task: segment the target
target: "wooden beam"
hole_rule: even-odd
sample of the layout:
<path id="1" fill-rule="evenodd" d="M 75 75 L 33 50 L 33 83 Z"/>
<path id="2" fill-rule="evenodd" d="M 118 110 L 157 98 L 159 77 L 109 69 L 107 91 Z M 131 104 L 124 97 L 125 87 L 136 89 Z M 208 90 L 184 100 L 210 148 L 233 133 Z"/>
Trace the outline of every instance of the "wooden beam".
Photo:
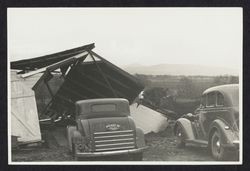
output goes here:
<path id="1" fill-rule="evenodd" d="M 69 58 L 53 64 L 37 70 L 33 71 L 23 74 L 21 74 L 21 77 L 24 78 L 34 75 L 38 73 L 45 72 L 46 70 L 51 72 L 52 71 L 57 69 L 63 66 L 68 65 L 76 60 L 80 58 L 84 58 L 85 56 L 85 59 L 88 54 L 88 52 L 84 52 L 82 53 L 81 53 L 77 55 L 73 56 Z"/>
<path id="2" fill-rule="evenodd" d="M 86 57 L 88 54 L 88 52 L 83 52 L 79 54 L 64 60 L 51 65 L 47 67 L 47 70 L 52 71 L 66 65 L 68 65 L 81 58 L 86 58 Z"/>
<path id="3" fill-rule="evenodd" d="M 36 74 L 41 73 L 46 71 L 46 67 L 38 69 L 37 70 L 28 72 L 29 73 L 20 74 L 21 77 L 24 78 L 31 76 Z"/>

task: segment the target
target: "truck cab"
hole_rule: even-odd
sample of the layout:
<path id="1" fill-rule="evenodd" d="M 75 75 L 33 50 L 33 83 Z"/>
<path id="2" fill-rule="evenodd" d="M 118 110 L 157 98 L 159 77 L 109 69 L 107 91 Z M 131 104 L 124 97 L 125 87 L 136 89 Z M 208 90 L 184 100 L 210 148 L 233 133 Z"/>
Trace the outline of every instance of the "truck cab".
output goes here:
<path id="1" fill-rule="evenodd" d="M 67 131 L 69 148 L 73 155 L 77 160 L 85 159 L 90 160 L 97 157 L 113 156 L 118 155 L 122 155 L 127 156 L 129 160 L 142 160 L 143 156 L 143 152 L 146 148 L 144 137 L 144 134 L 141 129 L 137 128 L 133 120 L 130 116 L 129 102 L 125 99 L 119 98 L 107 98 L 105 99 L 94 99 L 77 101 L 75 104 L 75 125 L 67 127 Z"/>

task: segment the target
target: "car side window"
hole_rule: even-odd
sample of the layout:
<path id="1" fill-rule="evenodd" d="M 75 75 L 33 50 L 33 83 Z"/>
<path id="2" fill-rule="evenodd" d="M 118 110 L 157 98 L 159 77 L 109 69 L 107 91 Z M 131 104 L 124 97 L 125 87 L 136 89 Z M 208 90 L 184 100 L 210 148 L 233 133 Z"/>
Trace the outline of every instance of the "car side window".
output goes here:
<path id="1" fill-rule="evenodd" d="M 207 98 L 206 103 L 206 107 L 214 107 L 216 103 L 216 94 L 213 92 L 207 94 L 207 97 L 206 100 Z"/>
<path id="2" fill-rule="evenodd" d="M 206 96 L 202 96 L 201 99 L 200 107 L 203 108 L 206 106 Z"/>
<path id="3" fill-rule="evenodd" d="M 224 97 L 221 93 L 217 93 L 217 104 L 215 105 L 219 106 L 223 106 L 224 104 Z"/>

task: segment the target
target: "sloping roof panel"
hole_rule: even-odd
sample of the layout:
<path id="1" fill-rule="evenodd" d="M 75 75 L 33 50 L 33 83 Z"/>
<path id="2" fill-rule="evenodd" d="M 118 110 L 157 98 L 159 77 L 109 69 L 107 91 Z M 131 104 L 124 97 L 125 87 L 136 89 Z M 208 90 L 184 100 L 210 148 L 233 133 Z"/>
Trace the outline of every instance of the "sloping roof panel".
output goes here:
<path id="1" fill-rule="evenodd" d="M 76 55 L 82 53 L 82 52 L 91 50 L 95 47 L 94 44 L 90 44 L 76 48 L 60 52 L 52 54 L 34 58 L 22 60 L 16 61 L 11 62 L 11 69 L 16 69 L 23 70 L 27 69 L 32 70 L 42 68 L 55 63 L 59 62 L 68 58 Z"/>

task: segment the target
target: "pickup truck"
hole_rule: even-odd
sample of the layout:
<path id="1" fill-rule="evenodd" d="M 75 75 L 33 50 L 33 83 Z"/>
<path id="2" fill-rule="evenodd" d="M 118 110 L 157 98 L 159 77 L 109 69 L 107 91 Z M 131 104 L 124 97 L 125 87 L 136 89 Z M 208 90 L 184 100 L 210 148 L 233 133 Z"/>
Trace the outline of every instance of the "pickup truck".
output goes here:
<path id="1" fill-rule="evenodd" d="M 130 111 L 129 104 L 128 100 L 120 98 L 106 98 L 104 99 L 94 99 L 77 101 L 75 104 L 75 125 L 71 125 L 67 127 L 67 132 L 69 148 L 73 155 L 76 160 L 93 160 L 98 157 L 121 156 L 126 156 L 128 160 L 132 160 L 139 161 L 143 159 L 143 151 L 147 148 L 145 144 L 144 134 L 141 129 L 137 128 L 133 120 L 130 116 Z"/>

